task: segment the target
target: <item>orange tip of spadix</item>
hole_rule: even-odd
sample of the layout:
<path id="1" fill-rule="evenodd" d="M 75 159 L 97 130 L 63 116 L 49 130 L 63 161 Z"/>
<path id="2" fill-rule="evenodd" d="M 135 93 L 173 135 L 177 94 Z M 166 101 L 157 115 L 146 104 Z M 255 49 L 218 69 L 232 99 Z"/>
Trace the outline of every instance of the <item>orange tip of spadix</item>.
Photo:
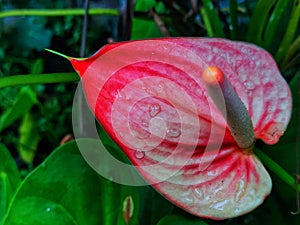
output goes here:
<path id="1" fill-rule="evenodd" d="M 203 80 L 209 85 L 213 85 L 221 83 L 224 79 L 224 75 L 222 71 L 218 67 L 212 66 L 208 66 L 203 72 Z"/>

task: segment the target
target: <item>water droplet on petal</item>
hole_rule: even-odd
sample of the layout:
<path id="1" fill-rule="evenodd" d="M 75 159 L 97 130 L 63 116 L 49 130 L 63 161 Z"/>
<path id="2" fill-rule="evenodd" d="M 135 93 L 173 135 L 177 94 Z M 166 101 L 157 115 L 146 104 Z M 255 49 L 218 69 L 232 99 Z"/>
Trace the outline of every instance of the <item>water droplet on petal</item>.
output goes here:
<path id="1" fill-rule="evenodd" d="M 171 128 L 167 129 L 166 133 L 167 137 L 174 138 L 179 137 L 181 135 L 181 131 L 179 129 L 175 128 Z"/>
<path id="2" fill-rule="evenodd" d="M 161 108 L 159 104 L 153 104 L 149 106 L 149 113 L 151 117 L 155 117 L 161 110 Z"/>
<path id="3" fill-rule="evenodd" d="M 245 181 L 243 180 L 239 180 L 236 185 L 235 201 L 240 201 L 243 195 L 244 193 L 245 195 Z"/>
<path id="4" fill-rule="evenodd" d="M 285 125 L 282 123 L 278 123 L 274 122 L 269 125 L 267 131 L 266 129 L 266 133 L 264 135 L 264 141 L 269 144 L 275 144 L 278 140 L 283 134 L 285 129 Z"/>
<path id="5" fill-rule="evenodd" d="M 140 133 L 137 135 L 137 138 L 143 140 L 149 137 L 150 135 L 151 134 L 147 131 L 144 131 Z"/>
<path id="6" fill-rule="evenodd" d="M 201 189 L 199 188 L 195 188 L 195 197 L 201 200 L 203 200 L 204 199 L 204 195 Z"/>
<path id="7" fill-rule="evenodd" d="M 116 98 L 122 98 L 123 97 L 119 89 L 117 89 L 115 93 Z"/>
<path id="8" fill-rule="evenodd" d="M 215 47 L 213 47 L 212 51 L 215 53 L 219 53 L 219 48 Z"/>
<path id="9" fill-rule="evenodd" d="M 254 90 L 255 88 L 255 84 L 252 82 L 246 82 L 245 85 L 248 90 Z"/>
<path id="10" fill-rule="evenodd" d="M 217 210 L 222 211 L 225 209 L 227 204 L 228 204 L 229 200 L 225 199 L 225 200 L 218 202 L 215 203 L 213 207 L 213 208 Z"/>
<path id="11" fill-rule="evenodd" d="M 264 85 L 268 83 L 269 81 L 269 76 L 264 75 L 266 76 L 262 78 L 262 84 L 264 84 Z"/>
<path id="12" fill-rule="evenodd" d="M 193 203 L 194 202 L 193 198 L 189 197 L 186 197 L 185 200 L 186 202 Z"/>
<path id="13" fill-rule="evenodd" d="M 137 159 L 143 159 L 145 155 L 145 152 L 141 151 L 137 150 L 139 151 L 136 151 L 135 156 Z"/>

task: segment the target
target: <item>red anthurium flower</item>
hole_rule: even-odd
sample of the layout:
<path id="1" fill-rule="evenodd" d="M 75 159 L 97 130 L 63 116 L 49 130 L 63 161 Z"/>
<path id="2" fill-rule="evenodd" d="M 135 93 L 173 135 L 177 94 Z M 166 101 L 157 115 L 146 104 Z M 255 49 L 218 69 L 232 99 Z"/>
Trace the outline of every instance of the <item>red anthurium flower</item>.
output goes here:
<path id="1" fill-rule="evenodd" d="M 266 51 L 254 45 L 220 39 L 194 38 L 170 38 L 116 43 L 105 46 L 89 59 L 68 58 L 81 77 L 88 103 L 99 121 L 108 133 L 127 155 L 130 160 L 148 182 L 165 197 L 178 206 L 195 215 L 215 219 L 222 219 L 234 217 L 247 213 L 260 205 L 270 192 L 272 184 L 268 173 L 252 151 L 256 139 L 260 139 L 268 144 L 275 144 L 283 133 L 290 119 L 291 107 L 291 97 L 288 85 L 281 76 L 273 59 Z"/>

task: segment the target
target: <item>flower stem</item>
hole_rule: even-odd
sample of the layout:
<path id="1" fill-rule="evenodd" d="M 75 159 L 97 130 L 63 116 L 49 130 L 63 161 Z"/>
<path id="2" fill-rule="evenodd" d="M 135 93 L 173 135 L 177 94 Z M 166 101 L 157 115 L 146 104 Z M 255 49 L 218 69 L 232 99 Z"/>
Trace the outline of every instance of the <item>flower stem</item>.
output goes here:
<path id="1" fill-rule="evenodd" d="M 295 178 L 294 178 L 279 165 L 274 161 L 267 155 L 259 149 L 256 146 L 254 150 L 255 155 L 259 158 L 266 167 L 277 175 L 281 180 L 294 189 L 300 191 L 300 185 L 297 185 L 296 182 Z"/>
<path id="2" fill-rule="evenodd" d="M 68 9 L 28 9 L 12 10 L 8 10 L 0 12 L 0 18 L 16 16 L 81 16 L 85 14 L 85 10 L 80 8 L 70 8 Z M 118 16 L 119 14 L 118 10 L 117 9 L 99 8 L 91 8 L 93 9 L 89 9 L 89 15 L 109 15 Z"/>
<path id="3" fill-rule="evenodd" d="M 50 73 L 52 74 L 47 74 L 27 75 L 18 75 L 5 77 L 1 77 L 0 80 L 0 88 L 2 88 L 20 85 L 44 84 L 51 83 L 55 83 L 70 82 L 79 81 L 79 76 L 75 73 Z"/>

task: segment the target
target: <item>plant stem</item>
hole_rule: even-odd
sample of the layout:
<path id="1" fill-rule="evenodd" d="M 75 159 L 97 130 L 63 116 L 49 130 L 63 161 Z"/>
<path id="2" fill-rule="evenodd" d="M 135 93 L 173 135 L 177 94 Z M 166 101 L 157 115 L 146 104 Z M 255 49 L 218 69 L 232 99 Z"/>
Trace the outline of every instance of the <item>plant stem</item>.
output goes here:
<path id="1" fill-rule="evenodd" d="M 81 16 L 85 14 L 85 10 L 80 8 L 70 8 L 68 9 L 37 9 L 39 10 L 33 9 L 28 9 L 12 10 L 8 10 L 0 12 L 0 18 L 10 17 L 17 16 Z M 118 16 L 120 12 L 116 9 L 114 9 L 94 8 L 89 10 L 89 15 L 109 15 Z"/>
<path id="2" fill-rule="evenodd" d="M 297 185 L 295 178 L 294 178 L 279 165 L 274 161 L 267 155 L 259 149 L 256 147 L 254 151 L 255 155 L 259 157 L 259 158 L 265 166 L 277 175 L 281 180 L 294 189 L 300 191 L 300 185 Z"/>
<path id="3" fill-rule="evenodd" d="M 0 88 L 15 86 L 20 85 L 44 84 L 51 83 L 55 83 L 70 82 L 79 81 L 79 76 L 75 73 L 54 73 L 50 74 L 46 74 L 28 75 L 19 75 L 4 77 L 0 78 Z"/>

